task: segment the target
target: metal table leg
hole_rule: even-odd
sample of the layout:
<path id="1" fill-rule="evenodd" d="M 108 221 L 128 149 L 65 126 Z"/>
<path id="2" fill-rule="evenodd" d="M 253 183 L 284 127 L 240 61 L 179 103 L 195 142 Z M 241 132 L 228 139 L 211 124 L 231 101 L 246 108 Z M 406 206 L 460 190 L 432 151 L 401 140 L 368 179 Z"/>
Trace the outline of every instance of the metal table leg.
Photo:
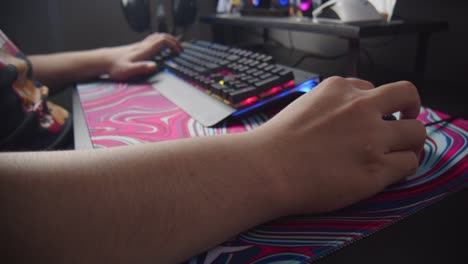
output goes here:
<path id="1" fill-rule="evenodd" d="M 354 39 L 348 39 L 348 49 L 349 53 L 348 60 L 347 71 L 346 73 L 348 77 L 358 77 L 359 58 L 360 52 L 360 39 L 356 39 L 352 38 Z"/>

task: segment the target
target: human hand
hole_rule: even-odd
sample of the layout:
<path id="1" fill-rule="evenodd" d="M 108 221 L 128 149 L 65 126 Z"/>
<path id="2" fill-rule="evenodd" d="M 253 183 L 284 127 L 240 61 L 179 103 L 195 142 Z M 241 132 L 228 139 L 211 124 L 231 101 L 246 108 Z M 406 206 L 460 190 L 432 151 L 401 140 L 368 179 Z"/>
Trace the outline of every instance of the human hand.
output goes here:
<path id="1" fill-rule="evenodd" d="M 263 149 L 257 156 L 261 157 L 265 168 L 276 182 L 281 194 L 279 208 L 281 215 L 325 212 L 341 208 L 378 193 L 390 184 L 415 173 L 418 167 L 418 156 L 423 146 L 426 134 L 423 124 L 416 119 L 420 109 L 420 100 L 416 89 L 410 82 L 400 82 L 388 84 L 374 89 L 374 85 L 362 80 L 333 77 L 324 81 L 313 90 L 299 98 L 263 126 L 253 132 L 258 149 Z M 401 110 L 401 119 L 396 121 L 384 121 L 381 116 L 393 113 Z"/>
<path id="2" fill-rule="evenodd" d="M 115 80 L 126 80 L 139 75 L 148 74 L 155 71 L 157 66 L 155 62 L 148 60 L 164 48 L 169 48 L 176 53 L 181 53 L 182 48 L 178 40 L 169 34 L 155 33 L 150 35 L 143 40 L 129 45 L 111 48 L 107 50 L 108 72 L 110 79 Z"/>

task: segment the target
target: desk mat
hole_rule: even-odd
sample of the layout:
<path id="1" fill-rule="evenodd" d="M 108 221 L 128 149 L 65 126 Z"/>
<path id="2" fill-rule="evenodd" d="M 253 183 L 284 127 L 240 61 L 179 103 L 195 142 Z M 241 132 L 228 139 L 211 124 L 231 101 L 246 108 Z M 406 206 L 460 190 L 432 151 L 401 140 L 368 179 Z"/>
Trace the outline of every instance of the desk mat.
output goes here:
<path id="1" fill-rule="evenodd" d="M 268 263 L 277 262 L 298 263 L 308 263 L 320 258 L 394 223 L 424 208 L 451 193 L 460 190 L 468 185 L 468 120 L 457 119 L 448 124 L 441 123 L 427 128 L 428 136 L 420 159 L 421 165 L 416 174 L 389 187 L 377 195 L 354 205 L 329 214 L 297 216 L 278 219 L 251 229 L 200 255 L 192 258 L 188 263 Z M 271 114 L 258 114 L 233 122 L 226 122 L 215 128 L 203 127 L 175 105 L 163 97 L 149 85 L 130 85 L 123 83 L 94 83 L 77 86 L 94 148 L 99 148 L 191 137 L 241 132 L 251 130 L 268 120 Z M 448 116 L 428 108 L 422 108 L 419 119 L 426 123 L 436 121 Z"/>

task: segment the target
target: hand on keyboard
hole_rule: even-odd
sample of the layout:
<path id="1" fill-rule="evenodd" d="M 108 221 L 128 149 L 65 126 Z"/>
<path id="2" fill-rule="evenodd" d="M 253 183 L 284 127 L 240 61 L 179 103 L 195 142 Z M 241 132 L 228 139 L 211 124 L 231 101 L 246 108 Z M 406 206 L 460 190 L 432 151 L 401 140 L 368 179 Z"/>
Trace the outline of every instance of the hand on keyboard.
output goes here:
<path id="1" fill-rule="evenodd" d="M 175 54 L 182 52 L 182 47 L 176 38 L 168 34 L 154 33 L 145 38 L 144 40 L 128 45 L 111 48 L 105 50 L 105 57 L 108 62 L 108 73 L 111 80 L 125 80 L 132 79 L 139 76 L 144 76 L 152 73 L 162 66 L 154 63 L 151 59 L 154 54 L 159 53 L 163 50 L 170 49 Z"/>
<path id="2" fill-rule="evenodd" d="M 182 42 L 183 51 L 177 55 L 168 50 L 164 50 L 153 59 L 159 64 L 163 63 L 166 68 L 182 78 L 206 92 L 210 94 L 215 98 L 235 108 L 240 109 L 261 101 L 277 94 L 287 89 L 294 87 L 294 76 L 292 71 L 281 66 L 275 65 L 272 56 L 204 41 Z"/>

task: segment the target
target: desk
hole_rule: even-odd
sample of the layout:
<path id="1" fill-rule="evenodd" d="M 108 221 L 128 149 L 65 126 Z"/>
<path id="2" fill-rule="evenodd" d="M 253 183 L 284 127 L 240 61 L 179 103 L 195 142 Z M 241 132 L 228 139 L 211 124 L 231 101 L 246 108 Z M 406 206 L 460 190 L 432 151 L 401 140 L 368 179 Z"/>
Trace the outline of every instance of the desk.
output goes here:
<path id="1" fill-rule="evenodd" d="M 314 22 L 309 18 L 304 18 L 288 17 L 284 18 L 270 17 L 258 17 L 222 14 L 202 17 L 200 19 L 201 22 L 213 25 L 228 25 L 246 27 L 260 27 L 264 29 L 279 29 L 305 32 L 322 34 L 348 40 L 348 50 L 347 75 L 351 77 L 358 77 L 359 54 L 360 50 L 360 42 L 362 38 L 385 36 L 390 36 L 404 34 L 418 34 L 418 47 L 415 59 L 414 72 L 421 77 L 425 70 L 426 56 L 429 40 L 432 33 L 448 30 L 448 23 L 435 21 L 403 21 L 399 20 L 395 21 L 377 23 L 357 24 L 344 24 L 320 23 Z M 268 35 L 267 31 L 264 31 L 264 36 Z"/>
<path id="2" fill-rule="evenodd" d="M 466 244 L 468 215 L 467 213 L 468 189 L 459 188 L 460 192 L 451 195 L 445 199 L 428 207 L 401 221 L 397 220 L 394 224 L 374 233 L 368 237 L 360 235 L 352 239 L 353 243 L 338 251 L 328 251 L 329 256 L 320 260 L 321 263 L 422 263 L 464 263 L 467 257 Z M 138 95 L 145 97 L 146 103 L 157 102 L 166 102 L 156 93 L 152 92 L 151 88 L 139 86 L 127 87 L 121 84 L 93 84 L 84 88 L 82 92 L 86 99 L 83 105 L 88 109 L 88 120 L 94 135 L 93 141 L 96 145 L 103 146 L 116 145 L 104 140 L 112 140 L 113 131 L 126 130 L 127 127 L 122 127 L 122 120 L 126 120 L 128 116 L 118 116 L 125 110 L 115 108 L 118 102 L 122 102 L 123 95 L 133 99 Z M 79 95 L 74 91 L 74 119 L 79 124 L 75 128 L 75 135 L 78 140 L 88 140 L 88 142 L 78 142 L 77 147 L 92 147 L 86 123 L 87 118 L 83 115 Z M 461 148 L 461 162 L 466 165 L 468 148 L 466 144 L 454 144 Z M 461 168 L 461 186 L 465 186 L 468 182 L 468 173 L 466 166 Z M 109 111 L 105 105 L 96 103 L 106 98 L 114 95 L 117 101 L 108 100 Z M 125 101 L 126 111 L 132 110 L 131 102 Z M 170 117 L 182 114 L 178 109 L 170 113 Z M 191 123 L 184 119 L 177 118 L 175 123 Z M 132 119 L 130 126 L 146 119 L 142 118 L 138 120 Z M 209 134 L 215 130 L 205 131 L 199 127 L 199 133 Z M 111 119 L 117 122 L 116 129 L 112 129 Z M 137 104 L 132 106 L 141 111 L 141 105 Z M 291 246 L 287 250 L 293 250 L 297 247 Z M 196 259 L 193 263 L 204 263 Z M 292 263 L 307 263 L 307 261 L 301 262 L 297 261 Z M 226 253 L 223 257 L 227 257 L 230 253 Z M 468 128 L 467 123 L 464 134 Z M 168 109 L 174 109 L 170 105 Z M 262 122 L 257 119 L 256 123 Z M 303 238 L 305 240 L 314 238 Z M 361 242 L 356 240 L 362 238 Z"/>

